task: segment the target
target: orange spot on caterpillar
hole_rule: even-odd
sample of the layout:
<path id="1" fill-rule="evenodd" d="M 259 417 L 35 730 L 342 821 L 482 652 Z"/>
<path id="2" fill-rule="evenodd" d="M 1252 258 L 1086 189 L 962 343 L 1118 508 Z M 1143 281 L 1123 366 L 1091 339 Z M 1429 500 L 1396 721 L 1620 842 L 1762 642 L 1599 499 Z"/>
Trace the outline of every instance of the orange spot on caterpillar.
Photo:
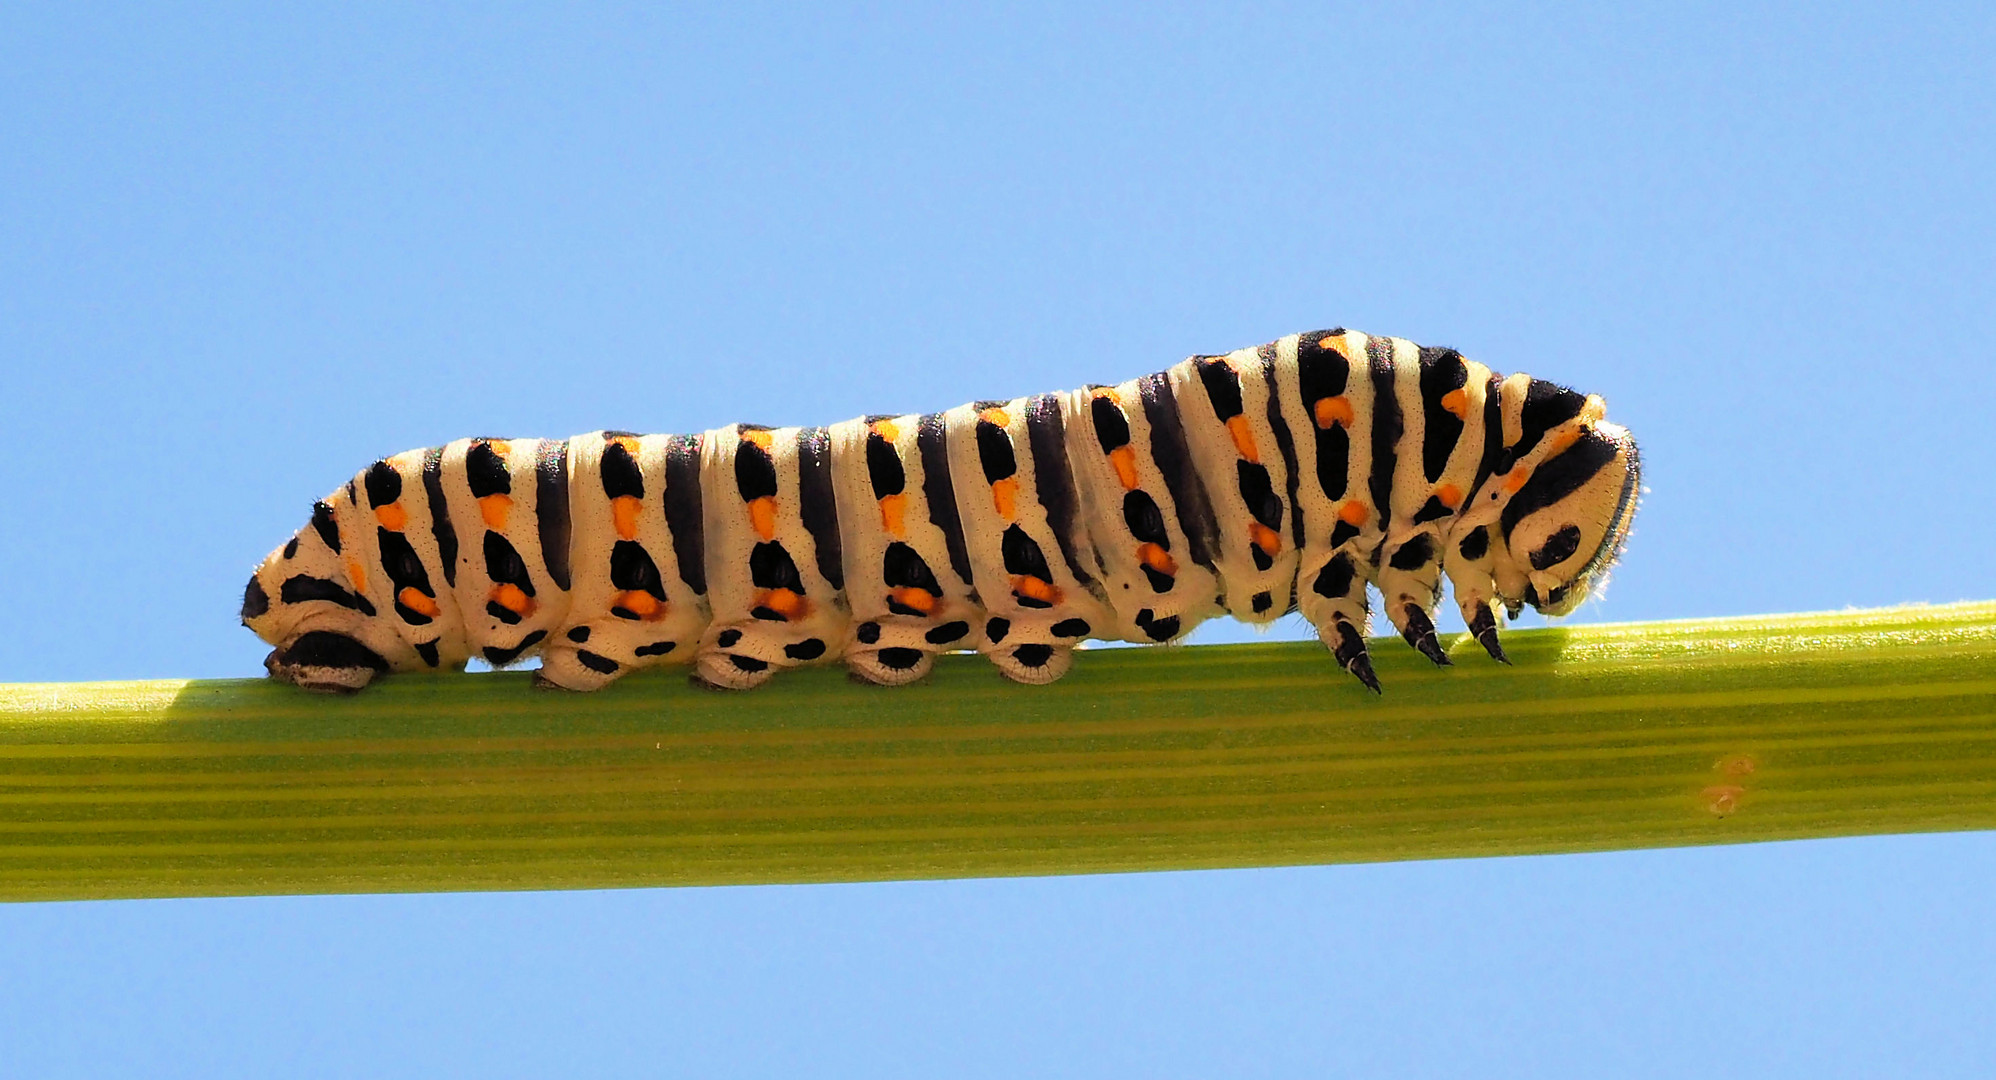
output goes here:
<path id="1" fill-rule="evenodd" d="M 1520 465 L 1507 474 L 1504 480 L 1503 487 L 1507 493 L 1514 495 L 1522 488 L 1529 478 L 1531 472 L 1530 468 Z"/>
<path id="2" fill-rule="evenodd" d="M 740 432 L 742 441 L 753 444 L 765 451 L 769 451 L 773 443 L 771 432 L 764 430 L 744 430 Z"/>
<path id="3" fill-rule="evenodd" d="M 1335 353 L 1341 356 L 1345 355 L 1343 348 L 1337 342 L 1336 336 L 1327 336 L 1318 340 L 1318 345 L 1321 349 Z"/>
<path id="4" fill-rule="evenodd" d="M 515 585 L 508 583 L 494 586 L 489 597 L 490 601 L 523 617 L 530 615 L 535 607 L 534 601 Z"/>
<path id="5" fill-rule="evenodd" d="M 1281 538 L 1277 532 L 1258 522 L 1250 523 L 1249 531 L 1252 542 L 1267 555 L 1273 556 L 1279 553 L 1281 546 Z"/>
<path id="6" fill-rule="evenodd" d="M 502 458 L 507 457 L 510 453 L 511 448 L 509 440 L 487 440 L 486 445 L 497 455 Z"/>
<path id="7" fill-rule="evenodd" d="M 1252 463 L 1259 463 L 1258 451 L 1253 438 L 1252 430 L 1245 415 L 1237 415 L 1226 420 L 1227 428 L 1238 453 L 1245 460 Z"/>
<path id="8" fill-rule="evenodd" d="M 350 580 L 354 587 L 354 592 L 364 594 L 367 590 L 367 581 L 365 571 L 359 562 L 349 559 L 346 564 Z"/>
<path id="9" fill-rule="evenodd" d="M 1137 557 L 1144 564 L 1162 573 L 1176 576 L 1177 565 L 1170 553 L 1156 543 L 1144 543 L 1137 548 Z"/>
<path id="10" fill-rule="evenodd" d="M 1356 420 L 1352 405 L 1347 397 L 1341 395 L 1319 399 L 1313 409 L 1316 426 L 1321 429 L 1328 429 L 1336 424 L 1350 428 Z"/>
<path id="11" fill-rule="evenodd" d="M 773 497 L 765 496 L 750 501 L 747 506 L 752 527 L 763 540 L 774 540 L 776 533 L 776 501 Z"/>
<path id="12" fill-rule="evenodd" d="M 922 589 L 904 586 L 891 589 L 889 596 L 892 601 L 904 607 L 919 611 L 926 615 L 932 611 L 937 601 L 934 595 Z"/>
<path id="13" fill-rule="evenodd" d="M 1009 427 L 1010 419 L 1009 414 L 1002 408 L 991 408 L 980 413 L 980 419 L 1001 427 Z"/>
<path id="14" fill-rule="evenodd" d="M 881 420 L 873 423 L 870 427 L 871 431 L 891 443 L 898 439 L 899 431 L 898 426 L 891 421 Z"/>
<path id="15" fill-rule="evenodd" d="M 905 494 L 885 496 L 878 500 L 884 530 L 891 536 L 900 537 L 905 536 L 905 517 L 907 498 Z"/>
<path id="16" fill-rule="evenodd" d="M 608 441 L 619 446 L 634 458 L 638 457 L 640 450 L 640 444 L 637 438 L 629 436 L 618 436 Z"/>
<path id="17" fill-rule="evenodd" d="M 395 532 L 400 532 L 405 528 L 407 521 L 407 511 L 397 502 L 376 508 L 375 513 L 378 521 L 382 527 Z"/>
<path id="18" fill-rule="evenodd" d="M 1093 397 L 1098 398 L 1105 398 L 1120 407 L 1122 403 L 1119 395 L 1113 388 L 1107 387 L 1101 387 L 1093 390 Z"/>
<path id="19" fill-rule="evenodd" d="M 1463 496 L 1461 489 L 1455 485 L 1446 483 L 1434 488 L 1434 496 L 1446 507 L 1452 510 L 1456 509 L 1461 503 Z"/>
<path id="20" fill-rule="evenodd" d="M 809 605 L 805 597 L 792 590 L 778 588 L 758 593 L 753 606 L 767 609 L 781 616 L 787 621 L 794 621 L 800 619 L 807 613 Z"/>
<path id="21" fill-rule="evenodd" d="M 441 615 L 441 610 L 434 599 L 413 586 L 406 586 L 398 592 L 397 599 L 401 605 L 420 614 L 433 618 Z"/>
<path id="22" fill-rule="evenodd" d="M 622 540 L 635 540 L 638 532 L 638 521 L 643 501 L 636 496 L 618 496 L 611 501 L 612 518 L 616 533 Z"/>
<path id="23" fill-rule="evenodd" d="M 1033 576 L 1021 575 L 1012 578 L 1012 591 L 1019 596 L 1041 601 L 1050 604 L 1059 604 L 1062 596 L 1061 590 L 1050 583 Z"/>
<path id="24" fill-rule="evenodd" d="M 1133 448 L 1126 444 L 1110 452 L 1109 459 L 1122 486 L 1127 490 L 1134 490 L 1140 485 Z"/>
<path id="25" fill-rule="evenodd" d="M 1545 456 L 1548 459 L 1562 453 L 1578 441 L 1582 433 L 1581 428 L 1575 427 L 1560 432 L 1552 437 L 1549 441 L 1549 448 Z"/>
<path id="26" fill-rule="evenodd" d="M 991 487 L 994 504 L 998 514 L 1007 521 L 1015 520 L 1019 484 L 1016 477 L 1008 477 L 992 483 Z"/>
<path id="27" fill-rule="evenodd" d="M 1337 515 L 1340 520 L 1355 527 L 1363 526 L 1369 518 L 1369 511 L 1363 503 L 1357 500 L 1347 500 L 1338 510 Z"/>
<path id="28" fill-rule="evenodd" d="M 508 494 L 493 494 L 478 499 L 481 518 L 489 529 L 504 532 L 512 500 Z"/>
<path id="29" fill-rule="evenodd" d="M 1443 395 L 1439 402 L 1440 407 L 1460 419 L 1466 420 L 1469 408 L 1467 392 L 1463 389 L 1455 389 Z"/>
<path id="30" fill-rule="evenodd" d="M 620 607 L 645 620 L 655 620 L 663 615 L 666 606 L 650 593 L 639 590 L 620 591 L 613 601 L 612 607 Z"/>

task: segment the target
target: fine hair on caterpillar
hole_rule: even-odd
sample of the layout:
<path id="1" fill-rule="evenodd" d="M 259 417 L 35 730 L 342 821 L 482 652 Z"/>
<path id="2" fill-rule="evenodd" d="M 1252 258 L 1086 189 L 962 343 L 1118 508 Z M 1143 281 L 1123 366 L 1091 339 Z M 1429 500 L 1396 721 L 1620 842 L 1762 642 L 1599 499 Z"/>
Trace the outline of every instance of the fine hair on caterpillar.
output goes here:
<path id="1" fill-rule="evenodd" d="M 895 686 L 922 678 L 940 651 L 976 650 L 1016 682 L 1056 681 L 1085 639 L 1169 643 L 1218 614 L 1259 625 L 1299 610 L 1345 670 L 1378 692 L 1365 638 L 1375 589 L 1394 629 L 1432 662 L 1449 665 L 1432 622 L 1445 577 L 1471 634 L 1500 662 L 1499 624 L 1528 606 L 1558 616 L 1599 589 L 1627 539 L 1640 488 L 1639 455 L 1628 431 L 1606 420 L 1603 399 L 1522 374 L 1500 375 L 1455 351 L 1338 329 L 1295 335 L 1255 348 L 1189 358 L 1162 372 L 1114 385 L 968 404 L 937 414 L 865 417 L 816 428 L 735 424 L 691 436 L 602 431 L 560 440 L 475 438 L 380 459 L 314 506 L 308 524 L 260 564 L 245 589 L 241 620 L 274 648 L 265 664 L 272 676 L 315 690 L 356 691 L 383 673 L 458 669 L 475 656 L 501 667 L 538 654 L 544 683 L 592 691 L 637 668 L 680 663 L 717 688 L 751 688 L 786 668 L 843 661 L 858 679 Z"/>

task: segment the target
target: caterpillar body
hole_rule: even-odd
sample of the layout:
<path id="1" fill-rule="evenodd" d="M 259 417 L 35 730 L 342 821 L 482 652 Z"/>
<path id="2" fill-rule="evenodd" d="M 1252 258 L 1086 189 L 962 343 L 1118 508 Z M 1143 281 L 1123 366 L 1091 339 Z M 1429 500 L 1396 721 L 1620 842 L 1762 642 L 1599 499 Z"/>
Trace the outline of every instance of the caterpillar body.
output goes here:
<path id="1" fill-rule="evenodd" d="M 1454 351 L 1342 330 L 1310 332 L 1224 355 L 1194 356 L 1162 372 L 1116 385 L 976 403 L 929 415 L 871 416 L 823 427 L 728 426 L 693 436 L 604 431 L 562 440 L 476 438 L 380 459 L 314 507 L 309 523 L 260 565 L 246 587 L 241 619 L 270 645 L 269 674 L 314 690 L 357 691 L 380 673 L 456 669 L 476 655 L 500 667 L 538 653 L 542 681 L 571 690 L 593 690 L 636 668 L 687 663 L 708 685 L 748 689 L 782 669 L 843 660 L 858 678 L 890 686 L 920 679 L 940 651 L 977 650 L 1020 683 L 1051 683 L 1069 668 L 1075 646 L 1089 638 L 1169 643 L 1216 614 L 1262 624 L 1299 609 L 1346 671 L 1378 691 L 1365 640 L 1373 586 L 1399 634 L 1437 665 L 1449 664 L 1431 619 L 1447 577 L 1470 632 L 1500 662 L 1499 612 L 1567 613 L 1603 581 L 1627 538 L 1640 484 L 1638 450 L 1626 429 L 1606 421 L 1602 399 L 1521 374 L 1504 377 Z"/>

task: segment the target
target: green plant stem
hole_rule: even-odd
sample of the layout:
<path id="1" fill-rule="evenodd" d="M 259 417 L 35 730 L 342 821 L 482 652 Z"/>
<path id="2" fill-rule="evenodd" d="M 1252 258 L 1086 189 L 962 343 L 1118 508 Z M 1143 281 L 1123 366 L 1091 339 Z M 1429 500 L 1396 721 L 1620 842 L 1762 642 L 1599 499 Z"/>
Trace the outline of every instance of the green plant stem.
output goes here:
<path id="1" fill-rule="evenodd" d="M 794 673 L 748 695 L 698 690 L 677 670 L 633 677 L 593 696 L 534 690 L 526 673 L 394 677 L 354 698 L 320 697 L 262 680 L 0 685 L 0 897 L 11 900 L 838 881 L 1231 867 L 1553 852 L 1996 827 L 1996 602 L 1870 611 L 1516 631 L 1505 637 L 1515 667 L 1493 664 L 1466 638 L 1451 643 L 1457 667 L 1436 670 L 1396 641 L 1374 644 L 1385 696 L 1366 693 L 1315 646 L 1296 643 L 1086 651 L 1066 681 L 1046 689 L 1008 685 L 980 658 L 947 656 L 924 685 L 893 690 L 850 684 L 838 669 Z"/>

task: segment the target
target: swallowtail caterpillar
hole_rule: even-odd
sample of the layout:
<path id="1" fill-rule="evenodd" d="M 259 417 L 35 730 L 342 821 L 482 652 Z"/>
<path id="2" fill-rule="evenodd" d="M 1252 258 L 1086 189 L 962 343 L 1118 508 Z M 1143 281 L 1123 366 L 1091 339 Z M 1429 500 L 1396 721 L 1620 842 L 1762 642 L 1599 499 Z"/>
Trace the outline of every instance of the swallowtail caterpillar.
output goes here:
<path id="1" fill-rule="evenodd" d="M 378 460 L 314 507 L 309 523 L 260 565 L 246 587 L 241 619 L 271 646 L 269 674 L 312 690 L 356 691 L 384 672 L 455 670 L 476 655 L 499 667 L 538 654 L 545 684 L 590 691 L 638 668 L 682 663 L 713 687 L 752 688 L 782 669 L 843 660 L 855 677 L 888 686 L 920 679 L 940 651 L 977 650 L 1019 683 L 1056 681 L 1086 638 L 1169 643 L 1217 614 L 1260 625 L 1299 609 L 1344 669 L 1377 692 L 1366 643 L 1371 585 L 1399 634 L 1437 665 L 1449 664 L 1431 620 L 1446 576 L 1470 632 L 1500 662 L 1499 611 L 1566 614 L 1603 583 L 1628 534 L 1639 491 L 1638 450 L 1626 429 L 1606 421 L 1603 399 L 1522 374 L 1501 376 L 1449 349 L 1331 329 L 1222 355 L 1202 356 L 1118 385 L 971 404 L 928 415 L 871 416 L 819 428 L 732 425 L 692 436 L 598 432 L 562 440 L 471 438 Z"/>

